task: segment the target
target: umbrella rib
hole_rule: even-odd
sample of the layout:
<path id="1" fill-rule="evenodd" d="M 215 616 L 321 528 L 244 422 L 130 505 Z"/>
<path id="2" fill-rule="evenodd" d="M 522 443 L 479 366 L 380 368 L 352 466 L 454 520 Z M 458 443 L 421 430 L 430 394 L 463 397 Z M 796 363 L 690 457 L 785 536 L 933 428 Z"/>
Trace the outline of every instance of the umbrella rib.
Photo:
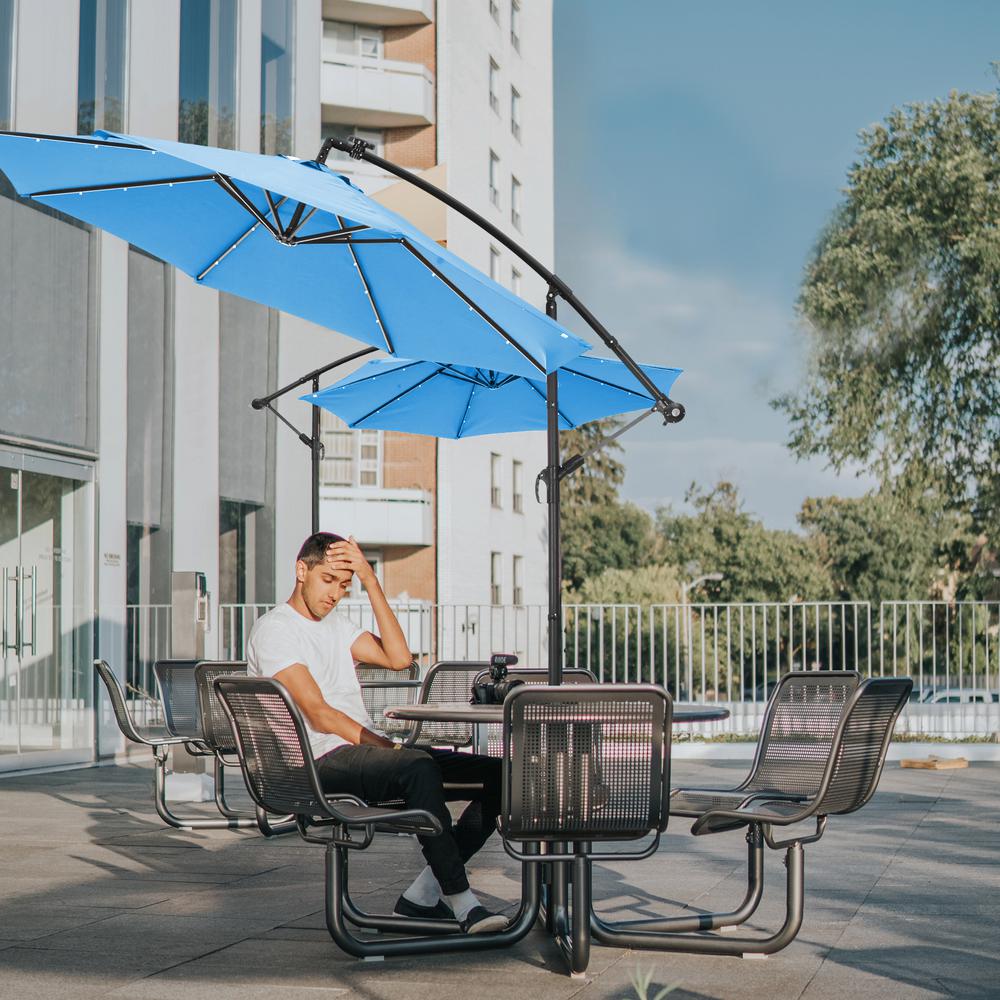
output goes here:
<path id="1" fill-rule="evenodd" d="M 303 216 L 303 212 L 306 203 L 300 202 L 293 215 L 286 232 L 290 240 L 301 229 L 317 210 L 316 206 L 311 206 L 308 211 Z"/>
<path id="2" fill-rule="evenodd" d="M 195 280 L 200 282 L 233 251 L 248 237 L 259 227 L 260 223 L 256 222 L 232 243 L 205 268 L 205 269 L 195 276 Z M 287 198 L 282 197 L 277 204 L 279 208 Z"/>
<path id="3" fill-rule="evenodd" d="M 542 374 L 546 374 L 544 366 L 538 361 L 519 343 L 509 334 L 477 304 L 451 281 L 407 240 L 403 238 L 401 242 L 405 248 L 419 260 L 455 294 L 483 319 Z"/>
<path id="4" fill-rule="evenodd" d="M 353 246 L 348 243 L 349 250 L 371 307 L 377 324 L 385 342 L 388 354 L 395 354 L 394 344 L 387 331 L 370 286 Z M 342 228 L 346 228 L 343 217 L 336 215 L 337 220 Z"/>
<path id="5" fill-rule="evenodd" d="M 279 240 L 282 238 L 269 221 L 234 183 L 232 179 L 222 174 L 217 174 L 212 177 L 227 193 L 261 224 L 265 226 L 275 239 Z"/>
<path id="6" fill-rule="evenodd" d="M 569 366 L 564 366 L 565 371 L 578 377 L 603 385 L 621 392 L 624 392 L 639 396 L 645 399 L 652 398 L 646 394 L 640 393 L 635 390 L 626 388 L 618 384 L 587 374 Z"/>
<path id="7" fill-rule="evenodd" d="M 216 174 L 202 175 L 130 182 L 120 182 L 80 187 L 44 190 L 30 193 L 28 197 L 35 198 L 74 194 L 81 194 L 146 187 L 163 186 L 171 186 L 179 184 L 209 181 L 216 179 Z"/>
<path id="8" fill-rule="evenodd" d="M 476 390 L 476 383 L 473 381 L 463 414 L 456 433 L 457 438 L 461 438 L 461 432 L 469 412 L 471 406 L 471 402 Z"/>
<path id="9" fill-rule="evenodd" d="M 531 379 L 524 379 L 527 385 L 541 398 L 545 401 L 547 408 L 548 404 L 547 395 L 542 393 L 534 384 Z M 561 409 L 557 404 L 557 415 L 561 418 L 566 421 L 567 425 L 571 428 L 575 426 L 574 422 Z"/>
<path id="10" fill-rule="evenodd" d="M 287 235 L 278 215 L 278 210 L 270 190 L 264 187 L 264 193 L 270 209 L 275 226 L 279 234 L 283 237 Z"/>
<path id="11" fill-rule="evenodd" d="M 354 429 L 362 422 L 381 410 L 397 401 L 406 395 L 414 391 L 422 385 L 438 375 L 446 366 L 442 365 L 416 383 L 391 398 L 384 401 L 377 407 L 353 421 L 348 425 Z"/>
<path id="12" fill-rule="evenodd" d="M 313 234 L 305 237 L 292 237 L 291 242 L 295 245 L 302 245 L 319 242 L 335 242 L 333 238 L 338 237 L 348 236 L 356 232 L 370 229 L 371 227 L 359 224 L 355 226 L 346 227 L 336 230 Z M 338 239 L 336 242 L 346 242 Z"/>

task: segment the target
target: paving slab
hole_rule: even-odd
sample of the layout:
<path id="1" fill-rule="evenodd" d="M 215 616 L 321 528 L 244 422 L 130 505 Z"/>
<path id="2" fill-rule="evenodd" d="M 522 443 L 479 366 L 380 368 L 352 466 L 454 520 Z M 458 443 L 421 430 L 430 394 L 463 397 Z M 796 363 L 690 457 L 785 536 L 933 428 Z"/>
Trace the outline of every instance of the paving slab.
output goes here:
<path id="1" fill-rule="evenodd" d="M 992 997 L 1000 995 L 1000 963 L 996 958 L 1000 878 L 1000 764 L 976 762 L 966 770 L 946 772 L 905 771 L 889 764 L 875 799 L 858 814 L 832 818 L 824 840 L 806 848 L 806 905 L 802 931 L 788 948 L 764 961 L 595 947 L 587 977 L 571 980 L 553 943 L 538 927 L 511 950 L 361 963 L 336 949 L 325 929 L 323 851 L 290 835 L 266 840 L 249 831 L 178 831 L 163 826 L 152 809 L 150 766 L 138 764 L 0 779 L 0 998 L 35 1000 L 108 997 L 153 1000 L 280 1000 L 345 996 L 376 1000 L 458 1000 L 637 997 L 633 982 L 643 969 L 652 976 L 648 995 L 676 983 L 670 998 L 759 999 Z M 686 819 L 672 823 L 657 854 L 644 862 L 596 862 L 593 883 L 600 912 L 613 920 L 732 908 L 745 889 L 746 847 L 741 832 L 693 839 Z M 414 838 L 378 836 L 370 849 L 351 856 L 352 890 L 366 910 L 387 910 L 424 861 Z M 493 841 L 470 865 L 474 886 L 486 901 L 500 908 L 512 906 L 519 893 L 519 867 Z M 773 930 L 783 917 L 784 874 L 781 855 L 766 851 L 764 902 L 748 924 L 748 934 Z M 747 764 L 682 760 L 673 765 L 674 785 L 727 786 L 743 778 Z"/>

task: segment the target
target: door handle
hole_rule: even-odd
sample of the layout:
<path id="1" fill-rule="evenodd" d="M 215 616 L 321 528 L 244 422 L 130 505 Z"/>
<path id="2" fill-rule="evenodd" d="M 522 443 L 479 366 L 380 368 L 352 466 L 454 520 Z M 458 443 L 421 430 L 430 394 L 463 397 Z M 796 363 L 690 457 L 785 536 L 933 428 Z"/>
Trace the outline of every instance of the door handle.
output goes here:
<path id="1" fill-rule="evenodd" d="M 16 579 L 9 572 L 7 567 L 3 567 L 2 572 L 3 581 L 2 590 L 3 609 L 2 614 L 2 649 L 0 649 L 0 653 L 4 654 L 12 650 L 17 651 L 17 643 L 9 643 L 10 622 L 9 617 L 9 590 L 8 586 L 11 580 Z"/>
<path id="2" fill-rule="evenodd" d="M 31 573 L 26 573 L 23 567 L 19 567 L 20 580 L 18 601 L 19 605 L 18 652 L 20 656 L 26 651 L 34 656 L 36 652 L 37 598 L 37 566 L 31 566 Z M 30 611 L 31 629 L 30 640 L 22 641 L 24 629 L 24 585 L 27 578 L 31 580 L 31 594 Z"/>

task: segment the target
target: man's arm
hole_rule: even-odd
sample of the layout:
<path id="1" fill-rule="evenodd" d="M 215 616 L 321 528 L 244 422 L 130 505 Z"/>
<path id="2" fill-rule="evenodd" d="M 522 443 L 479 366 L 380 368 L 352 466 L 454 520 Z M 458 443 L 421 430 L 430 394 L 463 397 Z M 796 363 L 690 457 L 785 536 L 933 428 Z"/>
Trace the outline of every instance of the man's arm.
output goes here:
<path id="1" fill-rule="evenodd" d="M 327 559 L 335 569 L 348 569 L 357 575 L 364 586 L 378 626 L 379 638 L 366 631 L 352 644 L 351 652 L 356 661 L 398 670 L 409 668 L 413 658 L 400 625 L 389 604 L 372 568 L 365 558 L 358 544 L 352 537 L 349 541 L 333 543 L 327 550 Z"/>
<path id="2" fill-rule="evenodd" d="M 372 745 L 390 748 L 396 745 L 392 741 L 364 727 L 349 716 L 328 704 L 311 673 L 304 664 L 296 663 L 277 672 L 274 676 L 287 690 L 313 730 L 336 735 L 354 745 Z"/>

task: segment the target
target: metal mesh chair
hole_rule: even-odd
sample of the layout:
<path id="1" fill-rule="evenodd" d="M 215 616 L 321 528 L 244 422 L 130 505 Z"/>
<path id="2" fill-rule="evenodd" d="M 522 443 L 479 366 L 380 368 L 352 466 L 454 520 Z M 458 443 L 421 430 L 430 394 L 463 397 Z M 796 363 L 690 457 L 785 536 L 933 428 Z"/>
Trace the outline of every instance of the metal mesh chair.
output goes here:
<path id="1" fill-rule="evenodd" d="M 301 837 L 308 842 L 322 844 L 326 849 L 326 920 L 330 935 L 345 952 L 363 958 L 500 947 L 513 943 L 529 932 L 539 912 L 538 880 L 525 878 L 521 910 L 506 931 L 481 935 L 457 935 L 458 923 L 453 920 L 426 920 L 364 913 L 349 895 L 347 852 L 370 846 L 377 830 L 434 836 L 441 833 L 441 825 L 435 816 L 422 810 L 373 807 L 350 795 L 328 795 L 323 791 L 299 711 L 283 686 L 272 679 L 252 677 L 219 677 L 213 682 L 235 733 L 240 763 L 249 789 L 256 802 L 268 812 L 294 814 Z M 360 938 L 346 926 L 348 920 L 359 927 L 420 934 L 397 940 Z M 316 828 L 329 828 L 330 836 L 317 835 Z"/>
<path id="2" fill-rule="evenodd" d="M 415 724 L 404 720 L 389 719 L 384 716 L 384 709 L 394 705 L 411 704 L 416 701 L 421 688 L 418 664 L 412 663 L 409 667 L 399 670 L 366 664 L 357 664 L 356 674 L 361 685 L 363 702 L 376 727 L 389 736 L 408 737 Z"/>
<path id="3" fill-rule="evenodd" d="M 477 675 L 490 665 L 484 661 L 439 661 L 431 666 L 423 679 L 418 699 L 419 703 L 440 702 L 469 702 L 471 687 Z M 462 747 L 471 746 L 474 739 L 474 727 L 473 723 L 453 722 L 417 722 L 406 740 L 407 745 L 424 745 Z"/>
<path id="4" fill-rule="evenodd" d="M 527 684 L 515 689 L 504 702 L 503 743 L 503 802 L 499 825 L 507 852 L 527 863 L 554 862 L 549 912 L 553 933 L 574 974 L 582 974 L 589 963 L 592 860 L 610 856 L 592 852 L 592 841 L 637 841 L 652 835 L 652 843 L 637 853 L 617 853 L 609 857 L 646 857 L 653 853 L 667 824 L 672 704 L 669 694 L 659 686 L 580 684 L 555 687 Z M 546 853 L 527 854 L 512 847 L 512 843 L 548 845 Z M 566 884 L 568 864 L 573 867 L 573 891 L 571 905 Z"/>
<path id="5" fill-rule="evenodd" d="M 740 938 L 728 935 L 682 933 L 686 930 L 706 930 L 695 921 L 684 929 L 675 922 L 670 932 L 651 926 L 651 922 L 611 925 L 592 914 L 593 935 L 604 944 L 623 947 L 731 955 L 759 955 L 773 953 L 790 944 L 801 927 L 804 898 L 804 845 L 818 841 L 823 836 L 828 815 L 852 812 L 862 807 L 871 797 L 877 785 L 895 723 L 913 688 L 910 678 L 872 678 L 859 684 L 844 704 L 839 722 L 828 748 L 820 779 L 810 795 L 768 795 L 766 791 L 745 798 L 742 803 L 712 809 L 699 816 L 691 830 L 697 835 L 730 830 L 736 825 L 758 830 L 769 847 L 786 850 L 786 909 L 784 923 L 776 933 L 764 938 Z M 774 838 L 774 828 L 790 826 L 811 819 L 816 819 L 816 832 L 779 841 Z M 810 750 L 805 759 L 806 768 L 815 766 L 815 756 Z M 794 759 L 789 754 L 788 769 L 794 768 Z"/>
<path id="6" fill-rule="evenodd" d="M 106 661 L 94 660 L 94 666 L 109 696 L 120 729 L 127 740 L 150 747 L 154 760 L 154 804 L 158 815 L 170 826 L 187 829 L 214 827 L 230 827 L 233 821 L 210 819 L 198 816 L 182 817 L 175 815 L 167 805 L 166 796 L 166 779 L 168 755 L 171 747 L 185 746 L 197 753 L 205 753 L 204 745 L 192 742 L 188 737 L 167 729 L 139 728 L 128 711 L 124 688 Z"/>
<path id="7" fill-rule="evenodd" d="M 239 767 L 235 737 L 227 715 L 212 685 L 215 678 L 222 676 L 245 676 L 247 671 L 246 661 L 201 661 L 194 668 L 194 681 L 202 730 L 202 743 L 214 753 L 215 794 L 217 807 L 224 816 L 243 821 L 238 825 L 246 827 L 255 825 L 265 837 L 295 831 L 295 825 L 287 816 L 277 823 L 273 822 L 265 811 L 256 805 L 252 817 L 231 808 L 225 798 L 225 777 L 228 769 Z"/>

